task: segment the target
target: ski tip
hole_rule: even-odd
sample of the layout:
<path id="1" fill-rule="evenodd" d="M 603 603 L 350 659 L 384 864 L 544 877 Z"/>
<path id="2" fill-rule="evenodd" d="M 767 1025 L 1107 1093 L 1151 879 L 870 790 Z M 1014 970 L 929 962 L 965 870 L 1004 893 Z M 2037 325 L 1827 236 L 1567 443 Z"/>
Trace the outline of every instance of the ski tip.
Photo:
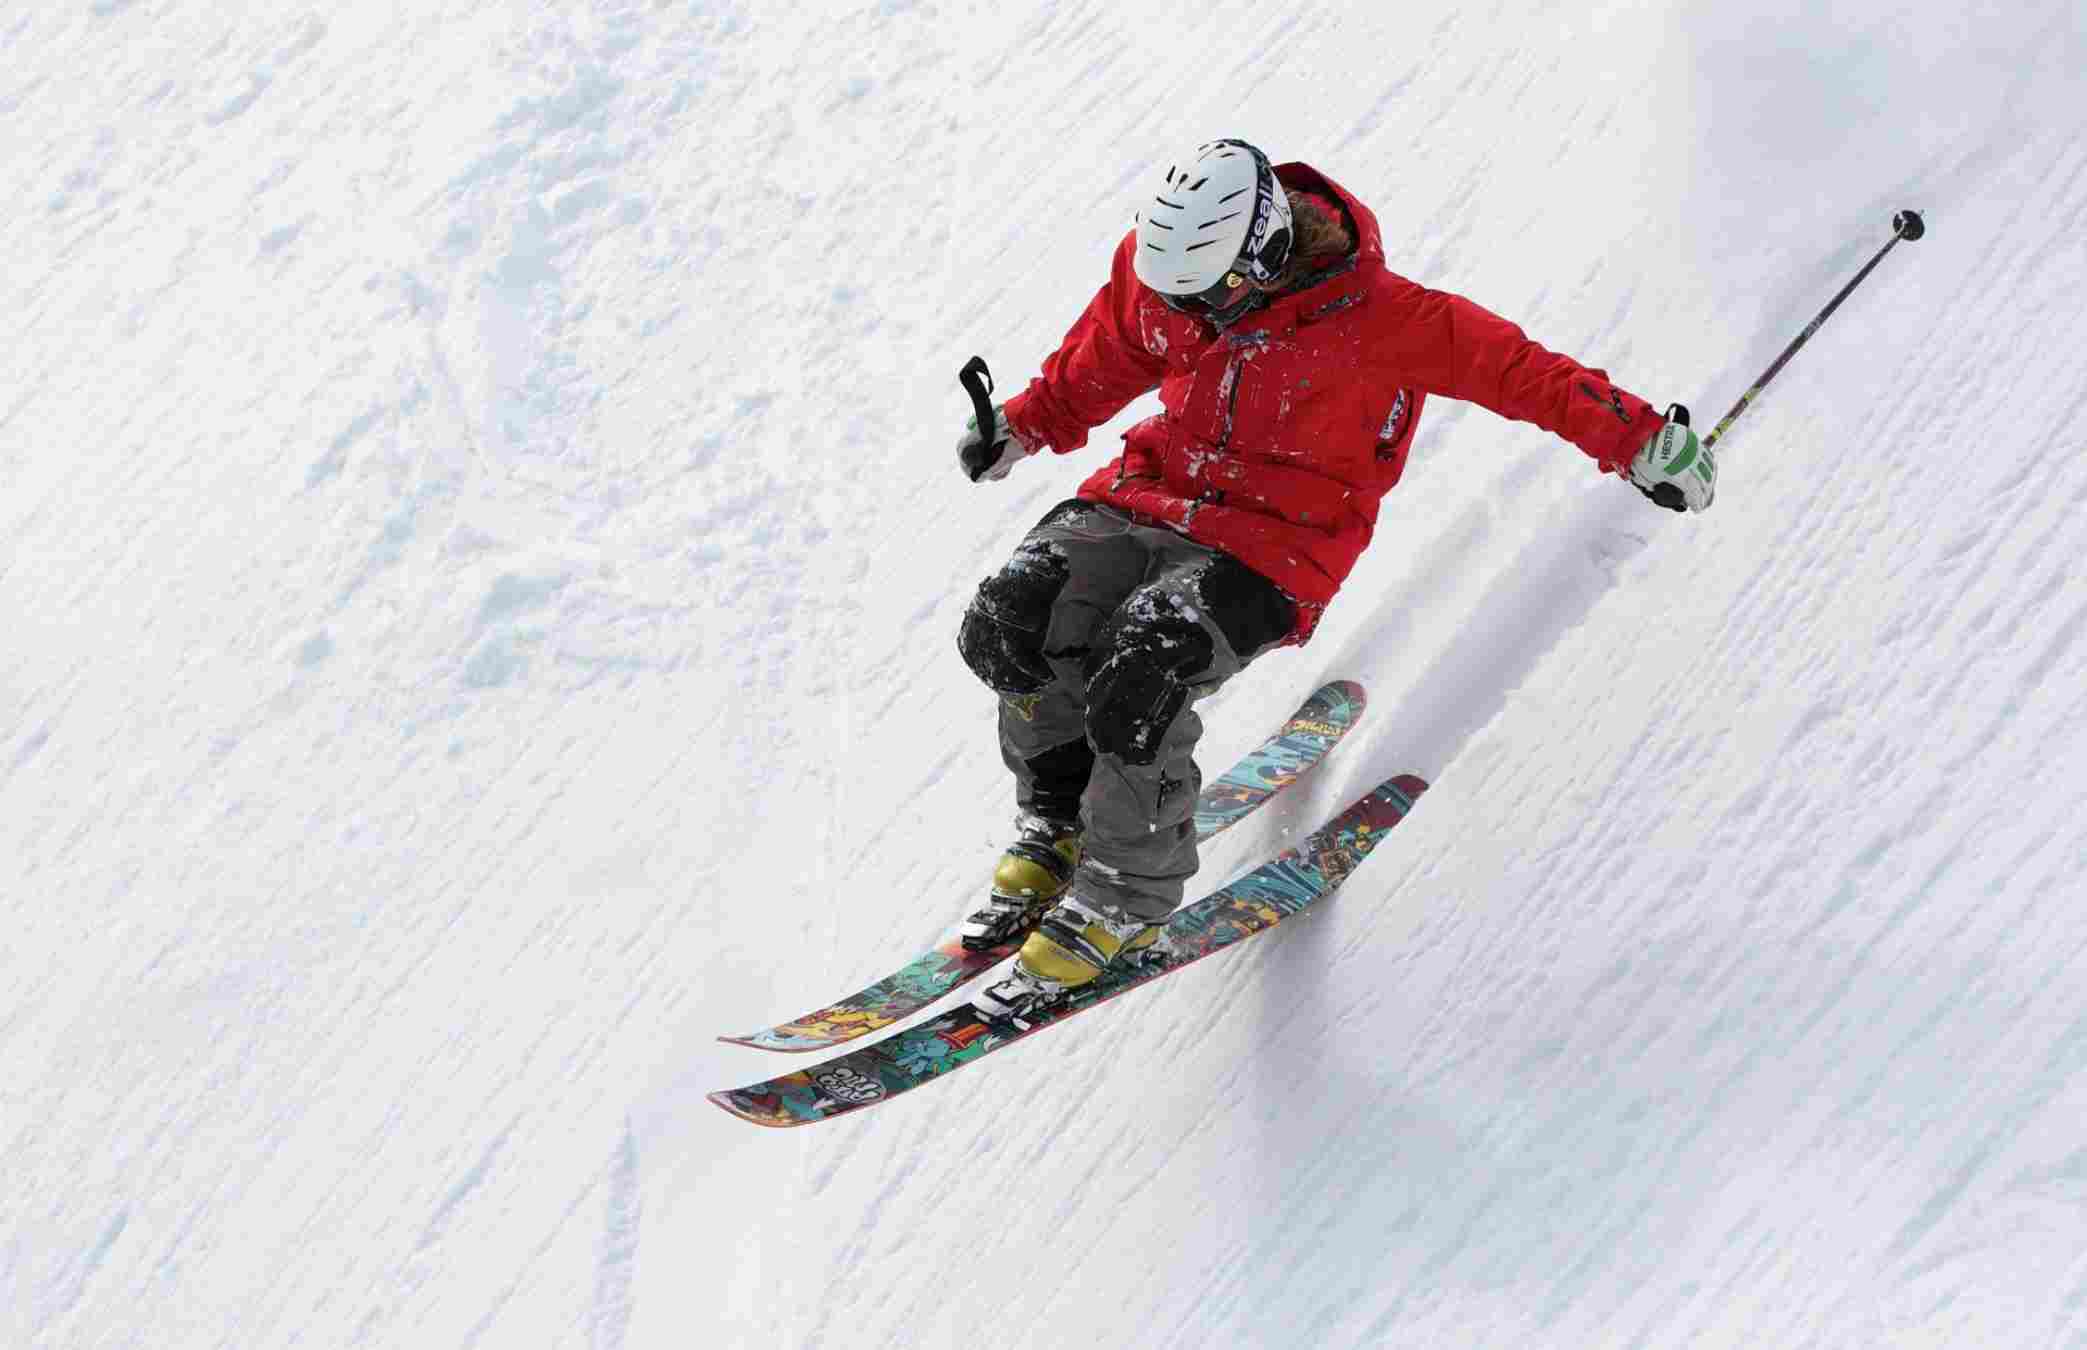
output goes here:
<path id="1" fill-rule="evenodd" d="M 1353 680 L 1342 679 L 1328 682 L 1321 687 L 1320 693 L 1339 697 L 1354 705 L 1358 713 L 1367 705 L 1367 693 L 1363 685 Z"/>
<path id="2" fill-rule="evenodd" d="M 769 1128 L 788 1128 L 805 1122 L 787 1115 L 780 1116 L 749 1110 L 734 1100 L 729 1092 L 720 1091 L 706 1094 L 706 1099 L 737 1119 L 756 1125 Z"/>

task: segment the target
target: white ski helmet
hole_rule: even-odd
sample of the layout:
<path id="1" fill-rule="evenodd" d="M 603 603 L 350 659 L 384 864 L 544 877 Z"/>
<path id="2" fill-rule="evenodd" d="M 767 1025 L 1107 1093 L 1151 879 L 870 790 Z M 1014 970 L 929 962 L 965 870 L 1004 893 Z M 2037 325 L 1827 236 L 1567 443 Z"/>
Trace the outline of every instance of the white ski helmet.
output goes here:
<path id="1" fill-rule="evenodd" d="M 1292 216 L 1289 201 L 1264 153 L 1244 141 L 1224 139 L 1206 143 L 1167 164 L 1152 200 L 1137 215 L 1135 270 L 1138 279 L 1175 307 L 1208 312 L 1226 310 L 1242 297 L 1241 289 L 1247 281 L 1271 282 L 1288 259 L 1292 240 Z"/>

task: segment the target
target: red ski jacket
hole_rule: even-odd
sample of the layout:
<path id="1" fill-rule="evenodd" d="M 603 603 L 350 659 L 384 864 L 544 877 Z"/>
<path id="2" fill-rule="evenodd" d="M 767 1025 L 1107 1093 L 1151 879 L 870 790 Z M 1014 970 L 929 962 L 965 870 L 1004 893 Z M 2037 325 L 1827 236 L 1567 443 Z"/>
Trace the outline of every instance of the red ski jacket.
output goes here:
<path id="1" fill-rule="evenodd" d="M 1029 386 L 1006 402 L 1007 421 L 1027 442 L 1067 454 L 1136 398 L 1157 387 L 1163 410 L 1125 432 L 1123 454 L 1087 479 L 1076 495 L 1119 508 L 1233 555 L 1296 601 L 1300 619 L 1290 641 L 1302 643 L 1372 537 L 1381 499 L 1401 477 L 1427 394 L 1439 394 L 1479 404 L 1502 416 L 1535 424 L 1576 445 L 1608 472 L 1621 473 L 1665 419 L 1645 401 L 1612 385 L 1605 374 L 1533 343 L 1516 325 L 1459 296 L 1426 288 L 1387 270 L 1378 221 L 1358 200 L 1310 167 L 1292 162 L 1276 169 L 1286 188 L 1343 209 L 1357 249 L 1352 268 L 1283 296 L 1224 330 L 1170 308 L 1133 273 L 1134 231 L 1118 245 L 1108 279 Z"/>

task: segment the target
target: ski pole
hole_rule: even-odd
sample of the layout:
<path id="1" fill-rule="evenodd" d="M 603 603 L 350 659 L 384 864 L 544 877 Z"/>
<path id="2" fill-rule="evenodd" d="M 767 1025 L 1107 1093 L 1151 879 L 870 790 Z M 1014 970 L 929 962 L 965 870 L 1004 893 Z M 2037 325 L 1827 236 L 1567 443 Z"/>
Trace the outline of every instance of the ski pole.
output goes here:
<path id="1" fill-rule="evenodd" d="M 1832 299 L 1824 308 L 1784 350 L 1707 436 L 1700 441 L 1705 450 L 1711 448 L 1794 355 L 1900 240 L 1914 241 L 1923 237 L 1925 230 L 1924 222 L 1916 211 L 1908 209 L 1897 212 L 1893 218 L 1893 236 Z"/>

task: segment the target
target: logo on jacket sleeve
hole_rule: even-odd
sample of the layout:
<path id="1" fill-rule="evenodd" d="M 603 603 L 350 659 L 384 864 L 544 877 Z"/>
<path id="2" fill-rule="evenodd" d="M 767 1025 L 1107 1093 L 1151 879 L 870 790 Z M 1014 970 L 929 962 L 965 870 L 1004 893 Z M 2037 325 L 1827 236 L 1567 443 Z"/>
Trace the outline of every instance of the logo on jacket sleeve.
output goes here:
<path id="1" fill-rule="evenodd" d="M 1624 403 L 1619 392 L 1611 386 L 1605 399 L 1602 394 L 1592 383 L 1584 382 L 1580 386 L 1581 391 L 1594 400 L 1602 403 L 1615 413 L 1621 422 L 1628 424 L 1633 420 L 1632 414 Z"/>
<path id="2" fill-rule="evenodd" d="M 1396 444 L 1404 428 L 1409 405 L 1407 390 L 1399 389 L 1392 407 L 1378 434 L 1378 441 L 1380 449 Z"/>

